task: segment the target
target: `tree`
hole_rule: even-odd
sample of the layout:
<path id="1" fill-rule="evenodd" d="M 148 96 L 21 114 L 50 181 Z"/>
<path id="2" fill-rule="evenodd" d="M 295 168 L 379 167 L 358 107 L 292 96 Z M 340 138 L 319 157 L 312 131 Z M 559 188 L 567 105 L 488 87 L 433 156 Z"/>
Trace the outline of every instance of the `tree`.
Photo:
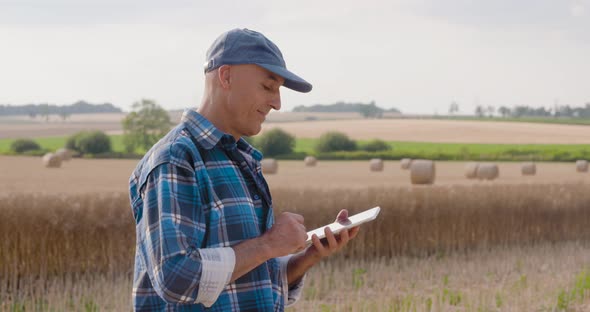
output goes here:
<path id="1" fill-rule="evenodd" d="M 273 157 L 279 155 L 283 155 L 292 153 L 295 145 L 295 137 L 281 129 L 276 128 L 266 132 L 259 137 L 255 139 L 256 146 L 263 153 L 265 157 Z"/>
<path id="2" fill-rule="evenodd" d="M 111 152 L 111 144 L 110 137 L 103 132 L 99 130 L 95 131 L 88 132 L 82 135 L 78 136 L 76 143 L 78 148 L 77 150 L 83 154 L 98 154 Z"/>
<path id="3" fill-rule="evenodd" d="M 454 101 L 450 104 L 449 109 L 449 115 L 453 115 L 459 112 L 459 106 L 457 102 Z"/>
<path id="4" fill-rule="evenodd" d="M 167 112 L 153 101 L 147 99 L 143 99 L 133 104 L 133 111 L 126 116 L 122 123 L 124 131 L 123 137 L 123 141 L 126 151 L 130 153 L 139 148 L 146 150 L 152 146 L 170 130 L 171 124 L 170 118 Z"/>
<path id="5" fill-rule="evenodd" d="M 386 142 L 382 140 L 378 139 L 373 139 L 362 146 L 362 149 L 369 152 L 373 152 L 386 151 L 391 149 L 391 146 Z"/>
<path id="6" fill-rule="evenodd" d="M 528 111 L 528 107 L 519 105 L 519 106 L 514 107 L 514 108 L 512 111 L 512 115 L 517 118 L 524 117 L 526 116 Z"/>
<path id="7" fill-rule="evenodd" d="M 359 106 L 359 111 L 361 115 L 365 118 L 381 118 L 383 114 L 383 110 L 381 108 L 377 107 L 375 101 L 372 101 L 368 104 L 363 104 Z"/>
<path id="8" fill-rule="evenodd" d="M 478 105 L 477 104 L 475 112 L 476 116 L 481 117 L 483 117 L 485 115 L 485 111 L 483 107 L 484 106 Z"/>
<path id="9" fill-rule="evenodd" d="M 62 107 L 59 113 L 59 115 L 62 119 L 62 121 L 66 121 L 66 120 L 70 115 L 70 114 L 67 109 L 68 108 Z"/>
<path id="10" fill-rule="evenodd" d="M 40 107 L 42 116 L 44 117 L 46 122 L 50 121 L 49 120 L 49 108 L 48 104 L 41 104 Z"/>
<path id="11" fill-rule="evenodd" d="M 82 154 L 98 154 L 111 152 L 111 144 L 110 137 L 103 132 L 98 130 L 96 131 L 84 131 L 78 132 L 69 137 L 66 142 L 65 147 L 70 150 L 78 152 Z"/>
<path id="12" fill-rule="evenodd" d="M 488 115 L 490 118 L 494 116 L 493 115 L 495 111 L 495 107 L 491 105 L 488 105 L 487 108 Z"/>
<path id="13" fill-rule="evenodd" d="M 502 117 L 506 117 L 510 115 L 511 113 L 511 109 L 505 106 L 500 106 L 502 107 L 499 107 L 498 111 L 501 115 Z"/>
<path id="14" fill-rule="evenodd" d="M 10 150 L 16 153 L 21 153 L 29 151 L 34 151 L 39 150 L 41 149 L 40 145 L 36 142 L 30 139 L 18 139 L 14 141 L 13 141 L 10 146 Z"/>
<path id="15" fill-rule="evenodd" d="M 35 119 L 37 115 L 37 112 L 33 110 L 30 110 L 28 113 L 28 114 L 31 119 Z"/>
<path id="16" fill-rule="evenodd" d="M 338 132 L 328 132 L 321 135 L 318 143 L 316 147 L 316 151 L 320 153 L 339 151 L 352 151 L 356 150 L 357 146 L 355 141 L 351 140 L 348 136 L 342 133 Z"/>

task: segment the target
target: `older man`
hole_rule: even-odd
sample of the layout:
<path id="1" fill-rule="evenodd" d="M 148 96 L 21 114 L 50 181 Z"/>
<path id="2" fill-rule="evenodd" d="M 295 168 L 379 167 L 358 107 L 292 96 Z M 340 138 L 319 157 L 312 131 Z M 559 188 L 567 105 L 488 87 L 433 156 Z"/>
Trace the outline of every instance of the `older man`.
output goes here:
<path id="1" fill-rule="evenodd" d="M 299 92 L 310 92 L 311 84 L 287 70 L 281 53 L 277 46 L 262 34 L 248 29 L 234 29 L 221 35 L 206 52 L 204 96 L 198 110 L 187 110 L 178 125 L 147 152 L 130 177 L 130 199 L 135 220 L 137 244 L 135 262 L 133 294 L 134 308 L 138 311 L 280 311 L 299 298 L 306 270 L 344 246 L 358 233 L 358 227 L 343 232 L 337 237 L 327 230 L 324 241 L 313 236 L 311 247 L 306 245 L 307 234 L 302 215 L 285 212 L 274 218 L 271 195 L 260 166 L 262 155 L 241 137 L 258 134 L 268 112 L 281 108 L 280 89 L 281 85 Z M 342 210 L 336 219 L 347 220 L 347 210 Z"/>

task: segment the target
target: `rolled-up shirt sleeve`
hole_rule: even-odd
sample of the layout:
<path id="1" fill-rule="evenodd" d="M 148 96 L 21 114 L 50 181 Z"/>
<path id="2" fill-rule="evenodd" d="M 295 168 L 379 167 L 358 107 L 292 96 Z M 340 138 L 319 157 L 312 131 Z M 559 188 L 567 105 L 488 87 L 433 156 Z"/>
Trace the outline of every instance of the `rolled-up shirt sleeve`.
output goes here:
<path id="1" fill-rule="evenodd" d="M 288 281 L 288 263 L 293 255 L 288 255 L 283 257 L 277 258 L 280 264 L 282 281 L 283 287 L 283 293 L 285 300 L 285 306 L 288 307 L 293 305 L 299 300 L 302 295 L 303 286 L 304 286 L 305 275 L 298 281 L 293 285 L 289 286 Z"/>
<path id="2" fill-rule="evenodd" d="M 235 254 L 232 248 L 228 247 L 224 248 L 218 248 L 200 249 L 199 251 L 201 255 L 202 269 L 198 296 L 196 301 L 202 303 L 207 307 L 212 306 L 225 286 L 229 283 L 235 267 Z"/>
<path id="3" fill-rule="evenodd" d="M 231 247 L 208 248 L 197 248 L 202 245 L 206 229 L 205 219 L 194 171 L 184 167 L 168 163 L 163 163 L 154 168 L 148 177 L 142 192 L 143 206 L 143 217 L 139 224 L 143 233 L 138 247 L 154 289 L 163 300 L 174 303 L 201 303 L 207 307 L 213 305 L 224 288 L 229 282 L 235 266 L 235 255 Z"/>

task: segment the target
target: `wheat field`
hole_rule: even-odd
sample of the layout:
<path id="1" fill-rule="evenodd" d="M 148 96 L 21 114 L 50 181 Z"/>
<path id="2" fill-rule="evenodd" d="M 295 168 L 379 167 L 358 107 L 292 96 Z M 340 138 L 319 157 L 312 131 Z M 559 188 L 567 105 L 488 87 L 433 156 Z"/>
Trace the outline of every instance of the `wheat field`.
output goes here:
<path id="1" fill-rule="evenodd" d="M 590 311 L 588 292 L 590 249 L 588 244 L 572 243 L 558 244 L 544 244 L 531 247 L 508 247 L 485 249 L 467 253 L 440 254 L 429 257 L 401 257 L 364 260 L 339 259 L 322 263 L 308 274 L 303 299 L 292 307 L 292 311 L 479 311 Z"/>
<path id="2" fill-rule="evenodd" d="M 291 211 L 303 214 L 309 229 L 330 221 L 342 207 L 354 212 L 379 204 L 383 209 L 379 219 L 364 228 L 352 244 L 342 253 L 310 272 L 304 298 L 293 308 L 297 311 L 315 310 L 336 311 L 482 311 L 526 311 L 522 307 L 547 308 L 562 306 L 576 308 L 585 306 L 590 285 L 578 284 L 578 279 L 585 281 L 589 255 L 590 230 L 588 226 L 590 197 L 586 184 L 439 186 L 412 188 L 325 189 L 297 188 L 278 188 L 273 192 L 276 211 Z M 126 192 L 80 194 L 34 194 L 26 193 L 6 195 L 0 200 L 0 235 L 4 238 L 0 243 L 0 306 L 4 310 L 13 310 L 20 306 L 32 309 L 128 311 L 134 244 L 134 229 Z"/>
<path id="3" fill-rule="evenodd" d="M 307 169 L 302 162 L 281 161 L 278 174 L 267 176 L 276 212 L 289 211 L 303 214 L 308 230 L 331 222 L 339 210 L 345 208 L 352 213 L 378 205 L 383 208 L 379 218 L 361 229 L 359 236 L 343 252 L 309 271 L 303 298 L 290 311 L 585 311 L 590 305 L 590 210 L 589 173 L 576 173 L 571 163 L 539 163 L 537 176 L 521 177 L 518 163 L 500 163 L 500 179 L 490 182 L 471 181 L 463 177 L 463 162 L 437 162 L 437 182 L 429 186 L 413 186 L 409 184 L 408 172 L 400 169 L 399 162 L 386 162 L 384 172 L 369 172 L 367 162 L 319 162 L 317 167 Z M 136 164 L 136 160 L 110 160 L 74 159 L 58 169 L 42 168 L 40 158 L 0 156 L 0 265 L 0 311 L 129 311 L 135 234 L 126 189 L 128 175 Z"/>

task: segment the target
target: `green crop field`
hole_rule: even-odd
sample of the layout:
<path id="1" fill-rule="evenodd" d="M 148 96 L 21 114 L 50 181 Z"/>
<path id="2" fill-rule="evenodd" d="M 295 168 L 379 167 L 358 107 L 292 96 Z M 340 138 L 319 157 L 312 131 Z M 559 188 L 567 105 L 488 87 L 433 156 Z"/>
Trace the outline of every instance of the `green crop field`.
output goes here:
<path id="1" fill-rule="evenodd" d="M 303 155 L 315 155 L 323 159 L 348 160 L 357 160 L 373 158 L 394 159 L 407 158 L 423 158 L 437 160 L 492 160 L 515 161 L 529 160 L 548 161 L 570 161 L 578 159 L 590 159 L 590 145 L 578 144 L 482 144 L 460 143 L 435 143 L 390 141 L 386 142 L 392 147 L 389 151 L 375 152 L 366 152 L 361 149 L 369 141 L 365 140 L 358 140 L 357 144 L 360 150 L 351 152 L 339 152 L 320 154 L 314 151 L 319 139 L 303 138 L 298 138 L 295 143 L 294 154 L 283 158 L 297 158 Z M 44 137 L 34 139 L 45 151 L 54 151 L 64 146 L 68 137 Z M 124 153 L 124 147 L 122 141 L 122 135 L 110 135 L 113 153 Z M 0 139 L 0 154 L 11 154 L 10 145 L 15 139 Z"/>
<path id="2" fill-rule="evenodd" d="M 365 159 L 373 156 L 388 159 L 399 159 L 404 157 L 415 158 L 422 158 L 442 160 L 526 160 L 565 161 L 590 158 L 590 145 L 578 144 L 478 144 L 456 143 L 435 143 L 387 141 L 392 150 L 375 153 L 368 153 L 363 151 L 330 153 L 322 158 L 343 159 Z M 295 148 L 295 152 L 316 155 L 314 148 L 319 139 L 297 139 Z M 357 143 L 361 149 L 368 141 L 360 139 Z"/>
<path id="3" fill-rule="evenodd" d="M 65 144 L 68 138 L 67 136 L 60 136 L 56 137 L 47 137 L 33 138 L 33 140 L 39 144 L 43 150 L 50 151 L 54 151 L 65 146 Z M 110 135 L 111 143 L 112 148 L 113 152 L 124 152 L 124 147 L 122 141 L 122 135 Z M 15 139 L 0 139 L 0 154 L 11 154 L 10 146 Z"/>

